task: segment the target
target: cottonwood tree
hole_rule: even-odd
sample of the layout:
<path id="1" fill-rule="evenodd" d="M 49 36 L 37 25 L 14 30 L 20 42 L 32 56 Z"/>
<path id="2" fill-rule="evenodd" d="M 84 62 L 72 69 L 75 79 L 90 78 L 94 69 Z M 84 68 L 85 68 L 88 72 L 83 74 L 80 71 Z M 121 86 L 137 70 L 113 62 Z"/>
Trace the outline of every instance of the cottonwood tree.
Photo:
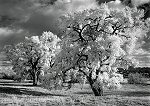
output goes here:
<path id="1" fill-rule="evenodd" d="M 141 19 L 143 16 L 143 12 L 138 10 L 134 8 L 134 9 L 127 7 L 121 10 L 108 8 L 107 4 L 103 4 L 97 9 L 92 10 L 87 10 L 80 12 L 65 15 L 60 18 L 60 28 L 65 32 L 62 36 L 62 48 L 61 52 L 57 56 L 57 64 L 56 66 L 61 73 L 65 73 L 69 72 L 75 76 L 77 72 L 83 73 L 86 77 L 90 85 L 93 92 L 94 92 L 95 96 L 99 96 L 103 95 L 103 87 L 111 88 L 115 88 L 120 87 L 120 82 L 123 76 L 117 73 L 117 67 L 128 68 L 126 67 L 133 63 L 132 58 L 138 39 L 145 35 L 148 29 L 146 23 Z"/>
<path id="2" fill-rule="evenodd" d="M 37 85 L 39 78 L 39 76 L 43 68 L 48 67 L 51 61 L 51 65 L 53 63 L 52 59 L 54 59 L 55 55 L 59 49 L 57 45 L 57 44 L 60 40 L 57 36 L 50 32 L 44 32 L 41 37 L 37 36 L 33 36 L 29 38 L 27 37 L 26 37 L 24 42 L 18 44 L 14 46 L 12 46 L 10 45 L 5 47 L 5 51 L 7 55 L 7 56 L 12 63 L 14 69 L 16 73 L 23 77 L 24 75 L 25 77 L 28 73 L 29 74 L 32 76 L 33 81 L 33 85 Z"/>

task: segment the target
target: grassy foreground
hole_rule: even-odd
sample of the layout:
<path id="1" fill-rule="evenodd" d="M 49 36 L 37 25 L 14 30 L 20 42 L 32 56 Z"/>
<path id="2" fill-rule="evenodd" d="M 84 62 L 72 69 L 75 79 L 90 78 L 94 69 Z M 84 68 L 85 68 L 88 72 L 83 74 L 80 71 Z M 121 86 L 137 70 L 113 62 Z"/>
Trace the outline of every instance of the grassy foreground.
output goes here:
<path id="1" fill-rule="evenodd" d="M 71 89 L 66 91 L 64 90 L 54 90 L 50 91 L 42 88 L 40 87 L 35 87 L 31 86 L 31 83 L 15 83 L 12 81 L 2 81 L 1 79 L 0 84 L 0 106 L 150 106 L 150 86 L 149 84 L 137 85 L 124 84 L 121 89 L 117 90 L 109 91 L 111 90 L 105 90 L 104 95 L 103 97 L 95 97 L 90 89 L 88 85 L 85 85 L 83 90 L 81 90 L 79 85 L 77 84 Z"/>

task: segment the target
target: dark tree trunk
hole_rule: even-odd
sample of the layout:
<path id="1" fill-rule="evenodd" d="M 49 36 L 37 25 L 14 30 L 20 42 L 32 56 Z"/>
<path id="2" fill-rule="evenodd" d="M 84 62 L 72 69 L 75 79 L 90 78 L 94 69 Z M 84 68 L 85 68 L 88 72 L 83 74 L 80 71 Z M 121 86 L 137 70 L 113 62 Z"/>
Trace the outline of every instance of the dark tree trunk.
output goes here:
<path id="1" fill-rule="evenodd" d="M 38 82 L 38 75 L 37 77 L 36 72 L 33 76 L 33 85 L 36 86 L 37 86 Z"/>
<path id="2" fill-rule="evenodd" d="M 96 87 L 92 85 L 91 84 L 91 88 L 95 96 L 103 96 L 103 89 L 102 85 L 97 87 Z"/>
<path id="3" fill-rule="evenodd" d="M 89 83 L 93 92 L 95 96 L 103 96 L 103 85 L 100 83 L 98 83 L 94 80 L 90 78 L 88 78 Z"/>

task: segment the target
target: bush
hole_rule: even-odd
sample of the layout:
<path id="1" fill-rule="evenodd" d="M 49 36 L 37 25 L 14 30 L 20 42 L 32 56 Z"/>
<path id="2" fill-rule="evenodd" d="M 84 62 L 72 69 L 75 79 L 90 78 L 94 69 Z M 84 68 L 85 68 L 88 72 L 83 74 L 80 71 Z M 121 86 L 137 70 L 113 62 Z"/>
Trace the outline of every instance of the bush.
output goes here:
<path id="1" fill-rule="evenodd" d="M 0 73 L 0 79 L 2 79 L 6 77 L 6 74 L 4 73 Z"/>
<path id="2" fill-rule="evenodd" d="M 50 90 L 55 89 L 62 89 L 62 87 L 60 83 L 60 81 L 57 77 L 57 79 L 53 76 L 56 76 L 52 74 L 48 74 L 44 76 L 40 76 L 39 82 L 40 81 L 42 87 Z"/>
<path id="3" fill-rule="evenodd" d="M 141 74 L 137 73 L 130 73 L 128 76 L 128 83 L 131 84 L 140 84 L 144 83 L 143 77 L 144 78 Z"/>
<path id="4" fill-rule="evenodd" d="M 42 87 L 47 89 L 51 89 L 50 85 L 51 86 L 50 80 L 52 79 L 47 75 L 43 76 L 40 76 L 39 78 L 39 82 L 40 82 Z"/>
<path id="5" fill-rule="evenodd" d="M 5 74 L 5 77 L 4 75 L 3 79 L 12 80 L 14 79 L 14 75 L 12 74 Z"/>
<path id="6" fill-rule="evenodd" d="M 16 75 L 15 74 L 13 80 L 19 82 L 21 82 L 22 78 L 20 77 L 22 76 Z"/>

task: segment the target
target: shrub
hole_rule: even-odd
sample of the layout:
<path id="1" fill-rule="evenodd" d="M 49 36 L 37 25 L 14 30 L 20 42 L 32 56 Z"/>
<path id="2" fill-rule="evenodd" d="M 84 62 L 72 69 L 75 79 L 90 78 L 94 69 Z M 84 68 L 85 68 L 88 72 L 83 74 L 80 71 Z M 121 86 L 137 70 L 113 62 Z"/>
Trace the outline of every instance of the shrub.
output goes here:
<path id="1" fill-rule="evenodd" d="M 39 82 L 40 81 L 42 87 L 47 89 L 52 90 L 53 88 L 56 89 L 62 89 L 61 82 L 59 81 L 62 81 L 58 78 L 55 78 L 55 75 L 51 74 L 48 74 L 44 76 L 40 76 Z"/>
<path id="2" fill-rule="evenodd" d="M 14 75 L 14 76 L 13 80 L 19 82 L 21 82 L 21 78 L 22 80 L 21 76 L 17 75 Z"/>
<path id="3" fill-rule="evenodd" d="M 4 73 L 0 73 L 0 79 L 1 79 L 5 78 L 6 74 Z"/>
<path id="4" fill-rule="evenodd" d="M 51 79 L 53 78 L 49 75 L 44 75 L 46 76 L 41 76 L 39 80 L 39 82 L 40 82 L 42 87 L 50 90 L 52 89 L 52 86 L 53 84 Z"/>
<path id="5" fill-rule="evenodd" d="M 131 84 L 140 84 L 144 83 L 143 77 L 144 78 L 141 74 L 137 73 L 130 73 L 128 76 L 128 83 Z"/>
<path id="6" fill-rule="evenodd" d="M 4 75 L 3 79 L 12 80 L 14 79 L 14 74 L 5 74 L 5 77 Z"/>

